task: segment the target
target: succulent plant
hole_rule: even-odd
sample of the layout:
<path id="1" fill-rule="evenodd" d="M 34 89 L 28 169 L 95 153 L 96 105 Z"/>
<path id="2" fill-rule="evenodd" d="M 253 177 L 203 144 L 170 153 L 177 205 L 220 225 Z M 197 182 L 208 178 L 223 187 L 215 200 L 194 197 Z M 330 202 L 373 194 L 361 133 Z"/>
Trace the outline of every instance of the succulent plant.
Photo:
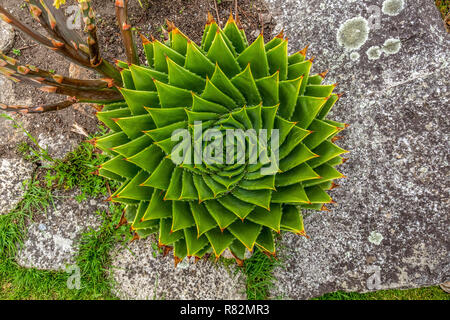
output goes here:
<path id="1" fill-rule="evenodd" d="M 163 42 L 141 36 L 148 65 L 140 65 L 126 15 L 126 1 L 116 1 L 122 4 L 122 33 L 127 49 L 127 62 L 117 61 L 120 78 L 110 76 L 111 80 L 91 80 L 105 82 L 108 91 L 121 94 L 119 101 L 104 104 L 96 116 L 111 130 L 107 135 L 92 140 L 93 144 L 111 156 L 110 160 L 101 165 L 97 173 L 102 176 L 122 183 L 109 200 L 127 205 L 119 225 L 129 224 L 136 240 L 158 233 L 159 245 L 164 247 L 166 253 L 173 249 L 175 264 L 188 257 L 199 259 L 212 253 L 218 258 L 228 249 L 239 264 L 244 260 L 246 250 L 252 251 L 255 247 L 271 256 L 275 255 L 275 235 L 285 230 L 305 237 L 301 209 L 327 210 L 326 204 L 334 202 L 326 191 L 338 186 L 332 181 L 344 176 L 334 168 L 346 160 L 340 155 L 347 152 L 333 143 L 338 139 L 337 134 L 348 125 L 324 118 L 341 96 L 333 93 L 335 86 L 321 84 L 326 73 L 310 74 L 313 58 L 305 59 L 307 48 L 288 55 L 288 42 L 282 32 L 265 44 L 262 33 L 250 45 L 237 17 L 231 16 L 222 30 L 209 14 L 200 46 L 195 44 L 169 21 L 169 39 Z M 253 140 L 248 134 L 244 139 L 228 140 L 227 130 L 258 133 L 258 140 Z M 190 133 L 189 138 L 180 143 L 173 135 L 176 130 Z M 244 153 L 229 152 L 220 142 L 226 141 L 226 147 L 243 147 Z M 256 155 L 260 161 L 254 162 L 250 150 L 256 150 Z M 211 129 L 215 130 L 214 139 L 206 136 Z M 201 157 L 206 154 L 212 155 L 213 161 Z M 91 31 L 90 38 L 95 38 Z"/>

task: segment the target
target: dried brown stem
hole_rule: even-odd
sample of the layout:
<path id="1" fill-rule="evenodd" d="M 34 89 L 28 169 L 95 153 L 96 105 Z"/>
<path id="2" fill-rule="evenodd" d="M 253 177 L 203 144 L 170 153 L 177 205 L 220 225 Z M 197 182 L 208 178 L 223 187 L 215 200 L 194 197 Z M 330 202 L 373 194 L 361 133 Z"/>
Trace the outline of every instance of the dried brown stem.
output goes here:
<path id="1" fill-rule="evenodd" d="M 0 7 L 0 17 L 7 23 L 26 34 L 34 40 L 69 59 L 74 62 L 80 65 L 85 67 L 89 67 L 89 61 L 81 56 L 72 48 L 68 46 L 64 43 L 58 40 L 52 39 L 45 37 L 29 28 L 29 27 L 23 24 L 19 21 L 1 6 Z"/>
<path id="2" fill-rule="evenodd" d="M 22 82 L 38 88 L 40 90 L 44 92 L 65 95 L 71 97 L 76 97 L 80 102 L 99 103 L 109 103 L 123 100 L 123 98 L 119 91 L 115 89 L 81 88 L 76 88 L 64 85 L 51 83 L 44 79 L 36 79 L 24 74 L 16 73 L 12 70 L 4 67 L 0 67 L 0 74 L 2 74 L 9 79 L 17 83 Z"/>
<path id="3" fill-rule="evenodd" d="M 110 63 L 101 59 L 99 63 L 96 65 L 91 64 L 88 47 L 84 45 L 85 49 L 83 49 L 82 44 L 70 44 L 57 33 L 58 30 L 64 30 L 64 27 L 58 28 L 55 24 L 64 25 L 64 22 L 59 22 L 55 17 L 61 19 L 59 14 L 51 15 L 52 11 L 43 7 L 40 1 L 29 0 L 29 2 L 33 1 L 31 12 L 41 23 L 46 30 L 52 35 L 56 34 L 59 39 L 52 39 L 45 37 L 26 26 L 19 21 L 0 5 L 0 18 L 26 34 L 39 43 L 50 48 L 50 49 L 81 66 L 92 69 L 109 78 L 112 78 L 120 86 L 122 82 L 119 70 Z"/>
<path id="4" fill-rule="evenodd" d="M 28 65 L 24 66 L 18 65 L 18 61 L 0 52 L 0 72 L 6 76 L 19 74 L 20 75 L 29 78 L 34 81 L 47 85 L 59 85 L 72 87 L 76 89 L 83 89 L 98 90 L 113 87 L 113 80 L 111 79 L 86 80 L 67 77 L 52 73 L 46 70 L 40 69 L 34 66 Z"/>
<path id="5" fill-rule="evenodd" d="M 86 47 L 86 43 L 83 42 L 78 33 L 73 30 L 69 29 L 66 23 L 66 18 L 62 11 L 54 8 L 52 4 L 53 0 L 26 0 L 29 4 L 30 12 L 34 19 L 38 21 L 51 36 L 53 38 L 61 42 L 63 42 L 68 46 L 75 50 L 78 54 L 86 59 L 89 55 L 88 53 L 78 49 L 83 46 Z"/>
<path id="6" fill-rule="evenodd" d="M 88 2 L 83 2 L 79 3 L 80 8 L 83 18 L 85 25 L 84 31 L 88 34 L 87 42 L 89 47 L 90 61 L 93 66 L 98 65 L 101 61 L 100 51 L 98 42 L 97 31 L 97 27 L 95 21 L 95 14 L 92 8 L 90 1 L 86 1 Z"/>
<path id="7" fill-rule="evenodd" d="M 5 111 L 11 112 L 30 113 L 42 113 L 52 111 L 56 111 L 64 109 L 69 107 L 78 102 L 79 101 L 75 98 L 72 97 L 66 100 L 56 103 L 44 105 L 29 106 L 17 105 L 19 106 L 11 105 L 7 105 L 0 103 L 0 110 Z"/>
<path id="8" fill-rule="evenodd" d="M 21 31 L 30 37 L 34 40 L 50 48 L 53 48 L 53 45 L 49 39 L 34 31 L 29 28 L 23 24 L 19 21 L 6 10 L 1 5 L 0 8 L 0 17 L 1 19 L 15 28 Z"/>
<path id="9" fill-rule="evenodd" d="M 130 64 L 139 64 L 139 58 L 138 58 L 136 46 L 132 32 L 132 29 L 128 17 L 128 0 L 116 0 L 115 4 L 116 10 L 116 16 L 121 32 L 122 40 L 124 44 L 127 58 L 127 62 Z"/>
<path id="10" fill-rule="evenodd" d="M 215 8 L 215 10 L 217 18 L 217 22 L 220 28 L 222 26 L 221 23 L 221 22 L 218 10 L 217 1 L 215 0 L 213 0 Z"/>

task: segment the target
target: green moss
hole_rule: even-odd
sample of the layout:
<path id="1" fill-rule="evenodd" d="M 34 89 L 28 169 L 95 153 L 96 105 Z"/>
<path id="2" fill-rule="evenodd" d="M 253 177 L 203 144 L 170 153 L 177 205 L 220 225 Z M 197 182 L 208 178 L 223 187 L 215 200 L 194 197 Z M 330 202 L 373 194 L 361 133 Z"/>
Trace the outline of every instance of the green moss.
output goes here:
<path id="1" fill-rule="evenodd" d="M 435 0 L 436 5 L 438 8 L 441 14 L 443 19 L 449 14 L 450 10 L 450 0 Z"/>
<path id="2" fill-rule="evenodd" d="M 365 293 L 344 292 L 340 291 L 326 294 L 320 297 L 311 300 L 450 300 L 450 295 L 444 292 L 441 288 L 437 286 L 427 287 L 415 289 L 399 290 L 382 290 L 373 292 Z"/>

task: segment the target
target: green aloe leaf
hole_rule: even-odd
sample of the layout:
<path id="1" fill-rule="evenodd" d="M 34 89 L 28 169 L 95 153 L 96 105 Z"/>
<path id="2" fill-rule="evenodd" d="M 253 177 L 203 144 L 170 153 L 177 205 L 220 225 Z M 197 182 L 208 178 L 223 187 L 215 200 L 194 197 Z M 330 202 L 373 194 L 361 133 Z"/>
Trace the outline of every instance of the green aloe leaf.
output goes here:
<path id="1" fill-rule="evenodd" d="M 217 223 L 212 217 L 204 205 L 205 204 L 200 204 L 193 202 L 189 202 L 191 210 L 192 213 L 196 224 L 197 230 L 197 236 L 199 237 L 205 233 L 206 232 L 216 227 L 217 227 Z"/>
<path id="2" fill-rule="evenodd" d="M 182 230 L 191 227 L 195 226 L 195 221 L 192 215 L 188 202 L 184 201 L 172 201 L 172 215 L 173 217 L 171 230 L 174 231 Z"/>
<path id="3" fill-rule="evenodd" d="M 151 196 L 153 192 L 153 189 L 148 187 L 142 186 L 140 185 L 148 178 L 149 174 L 143 170 L 142 170 L 127 184 L 125 188 L 120 191 L 116 196 L 118 198 L 125 198 L 135 200 L 148 200 Z"/>
<path id="4" fill-rule="evenodd" d="M 172 232 L 171 228 L 172 222 L 170 218 L 166 218 L 164 219 L 160 219 L 159 241 L 159 244 L 164 245 L 170 245 L 175 243 L 184 237 L 184 232 L 181 230 L 174 232 Z"/>
<path id="5" fill-rule="evenodd" d="M 256 245 L 264 251 L 265 251 L 273 255 L 275 254 L 275 246 L 274 242 L 273 231 L 267 227 L 263 227 L 256 241 Z"/>
<path id="6" fill-rule="evenodd" d="M 167 189 L 170 183 L 170 179 L 173 171 L 175 167 L 171 160 L 164 158 L 152 173 L 148 179 L 143 182 L 142 185 L 160 189 L 165 190 Z"/>
<path id="7" fill-rule="evenodd" d="M 190 41 L 187 46 L 187 50 L 185 63 L 184 67 L 192 72 L 197 74 L 205 78 L 208 77 L 212 77 L 215 69 L 214 64 Z"/>
<path id="8" fill-rule="evenodd" d="M 288 40 L 283 40 L 280 44 L 271 49 L 267 51 L 267 56 L 269 67 L 270 73 L 273 74 L 279 71 L 279 77 L 281 81 L 287 80 L 288 68 Z M 274 38 L 277 39 L 279 38 Z M 266 48 L 267 50 L 267 45 Z"/>
<path id="9" fill-rule="evenodd" d="M 235 197 L 243 201 L 268 209 L 270 206 L 271 198 L 272 194 L 272 190 L 247 190 L 238 187 L 233 190 L 232 193 Z"/>
<path id="10" fill-rule="evenodd" d="M 205 205 L 211 215 L 217 223 L 220 229 L 220 230 L 224 230 L 226 228 L 237 219 L 237 216 L 223 206 L 219 201 L 215 200 L 208 200 L 210 201 L 205 201 Z"/>
<path id="11" fill-rule="evenodd" d="M 261 232 L 262 226 L 247 220 L 241 221 L 239 220 L 230 225 L 228 229 L 234 237 L 235 237 L 250 251 L 252 251 L 255 244 L 256 240 Z"/>
<path id="12" fill-rule="evenodd" d="M 161 72 L 151 69 L 135 65 L 130 65 L 130 69 L 132 77 L 136 90 L 145 91 L 156 91 L 156 87 L 153 81 L 155 79 L 159 81 L 167 83 L 168 81 L 168 77 L 166 73 Z"/>
<path id="13" fill-rule="evenodd" d="M 120 91 L 128 105 L 133 115 L 139 115 L 147 113 L 144 107 L 156 107 L 160 105 L 158 94 L 152 91 L 145 91 L 131 90 L 122 88 Z"/>
<path id="14" fill-rule="evenodd" d="M 200 93 L 202 92 L 205 87 L 206 83 L 205 79 L 198 75 L 180 66 L 168 58 L 167 60 L 168 64 L 168 68 L 169 84 L 176 87 L 194 91 Z"/>
<path id="15" fill-rule="evenodd" d="M 164 194 L 162 190 L 154 189 L 149 205 L 143 217 L 143 221 L 158 219 L 168 218 L 172 217 L 172 210 L 170 202 L 164 200 Z"/>
<path id="16" fill-rule="evenodd" d="M 118 175 L 125 178 L 131 178 L 135 177 L 138 172 L 140 171 L 138 166 L 134 165 L 133 163 L 127 162 L 123 156 L 119 155 L 115 157 L 106 162 L 101 165 L 101 168 L 105 169 Z"/>
<path id="17" fill-rule="evenodd" d="M 121 131 L 121 129 L 113 119 L 130 116 L 131 114 L 130 109 L 126 108 L 118 108 L 120 109 L 115 109 L 108 111 L 97 112 L 97 116 L 99 120 L 103 122 L 106 126 L 112 130 L 117 132 Z"/>
<path id="18" fill-rule="evenodd" d="M 284 206 L 283 207 L 283 214 L 282 219 L 280 224 L 282 229 L 296 233 L 300 233 L 304 232 L 303 218 L 296 206 L 288 205 Z"/>
<path id="19" fill-rule="evenodd" d="M 146 108 L 158 128 L 166 126 L 175 123 L 187 120 L 187 116 L 184 108 Z"/>
<path id="20" fill-rule="evenodd" d="M 193 256 L 208 244 L 208 238 L 204 235 L 203 235 L 199 237 L 197 235 L 197 231 L 195 227 L 190 227 L 192 228 L 186 228 L 184 229 L 185 241 L 186 239 L 187 255 L 189 256 Z"/>
<path id="21" fill-rule="evenodd" d="M 219 257 L 223 252 L 226 249 L 232 244 L 235 239 L 235 238 L 228 230 L 221 231 L 218 227 L 207 232 L 206 235 L 214 251 L 216 257 Z"/>
<path id="22" fill-rule="evenodd" d="M 265 77 L 269 75 L 269 68 L 268 59 L 265 51 L 264 44 L 264 40 L 262 34 L 260 34 L 257 39 L 238 56 L 237 61 L 243 69 L 250 65 L 251 65 L 251 71 L 255 79 L 259 79 Z"/>
<path id="23" fill-rule="evenodd" d="M 262 78 L 256 80 L 256 85 L 263 102 L 263 105 L 268 106 L 272 106 L 278 104 L 280 101 L 279 90 L 280 92 L 279 72 L 275 72 L 273 75 Z"/>
<path id="24" fill-rule="evenodd" d="M 272 204 L 269 210 L 258 207 L 246 218 L 253 222 L 270 228 L 277 232 L 281 231 L 280 230 L 280 226 L 282 214 L 281 204 Z"/>
<path id="25" fill-rule="evenodd" d="M 157 90 L 157 92 L 162 109 L 163 108 L 191 107 L 192 103 L 192 93 L 185 89 L 163 83 L 163 82 L 154 80 Z M 151 107 L 150 105 L 146 107 Z"/>
<path id="26" fill-rule="evenodd" d="M 207 51 L 207 56 L 213 63 L 217 63 L 227 76 L 231 77 L 235 75 L 241 71 L 241 69 L 232 52 L 224 39 L 222 32 L 216 32 L 214 39 L 210 47 Z"/>
<path id="27" fill-rule="evenodd" d="M 277 188 L 277 192 L 274 192 L 272 196 L 272 203 L 288 203 L 293 204 L 310 203 L 310 202 L 304 189 L 300 182 L 296 184 L 293 184 L 288 186 L 282 187 Z"/>
<path id="28" fill-rule="evenodd" d="M 155 124 L 152 118 L 149 114 L 144 114 L 142 115 L 126 117 L 115 119 L 116 124 L 119 126 L 122 131 L 126 133 L 128 137 L 132 140 L 137 138 L 142 135 L 144 130 L 147 130 L 155 128 Z"/>
<path id="29" fill-rule="evenodd" d="M 180 65 L 184 65 L 185 61 L 185 57 L 176 51 L 169 47 L 156 40 L 153 42 L 154 46 L 154 66 L 156 70 L 162 72 L 167 73 L 168 69 L 167 62 L 167 57 L 174 61 Z"/>

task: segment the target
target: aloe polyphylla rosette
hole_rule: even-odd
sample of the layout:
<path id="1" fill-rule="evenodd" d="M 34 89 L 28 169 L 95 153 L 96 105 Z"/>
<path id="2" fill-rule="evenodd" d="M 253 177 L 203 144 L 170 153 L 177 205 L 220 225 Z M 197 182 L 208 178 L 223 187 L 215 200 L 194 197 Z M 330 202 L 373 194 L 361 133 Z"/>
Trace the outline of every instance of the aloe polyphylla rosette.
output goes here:
<path id="1" fill-rule="evenodd" d="M 326 210 L 325 204 L 333 202 L 326 191 L 334 187 L 333 180 L 344 176 L 334 168 L 344 161 L 340 155 L 347 152 L 334 144 L 335 136 L 347 125 L 324 118 L 340 96 L 332 93 L 336 85 L 321 85 L 324 74 L 309 75 L 313 59 L 305 60 L 306 49 L 288 56 L 288 40 L 281 34 L 265 44 L 262 34 L 249 46 L 244 32 L 231 16 L 223 30 L 209 17 L 200 46 L 191 41 L 173 25 L 169 23 L 169 40 L 164 42 L 142 38 L 149 66 L 141 66 L 119 62 L 124 86 L 120 90 L 126 102 L 107 104 L 96 116 L 111 129 L 110 133 L 94 141 L 96 146 L 113 157 L 100 167 L 98 173 L 102 176 L 122 182 L 121 187 L 111 196 L 111 200 L 127 204 L 122 223 L 130 223 L 136 238 L 144 238 L 153 233 L 158 233 L 159 245 L 173 249 L 176 263 L 186 257 L 200 258 L 209 253 L 214 253 L 217 258 L 228 248 L 240 263 L 244 258 L 245 248 L 251 251 L 256 247 L 271 255 L 275 255 L 274 234 L 283 230 L 305 235 L 300 209 Z M 264 163 L 250 164 L 247 158 L 245 162 L 230 164 L 187 163 L 175 164 L 172 160 L 174 148 L 179 142 L 170 137 L 175 130 L 185 128 L 192 132 L 196 127 L 197 121 L 201 121 L 203 134 L 207 128 L 248 130 L 279 129 L 279 165 L 273 174 L 263 175 L 260 170 Z"/>
<path id="2" fill-rule="evenodd" d="M 173 248 L 176 264 L 187 256 L 200 258 L 213 252 L 218 258 L 227 248 L 241 264 L 247 249 L 251 251 L 256 247 L 269 255 L 275 255 L 274 234 L 285 230 L 305 237 L 301 209 L 327 210 L 325 204 L 333 202 L 326 191 L 335 187 L 333 180 L 344 176 L 334 168 L 346 160 L 340 156 L 346 151 L 334 144 L 338 134 L 347 125 L 325 118 L 340 96 L 332 93 L 336 85 L 321 85 L 325 74 L 310 74 L 313 59 L 305 60 L 306 48 L 288 56 L 288 42 L 282 33 L 265 44 L 262 34 L 249 46 L 244 32 L 231 16 L 222 31 L 210 15 L 199 47 L 169 22 L 169 39 L 164 42 L 142 38 L 148 65 L 140 66 L 132 30 L 127 15 L 128 0 L 116 0 L 116 14 L 128 62 L 118 61 L 115 65 L 102 58 L 97 38 L 95 16 L 89 0 L 78 1 L 85 25 L 85 40 L 74 31 L 67 28 L 64 15 L 51 6 L 52 0 L 27 0 L 31 14 L 47 31 L 48 37 L 25 25 L 0 6 L 0 17 L 36 41 L 76 63 L 99 73 L 104 78 L 92 80 L 68 78 L 30 65 L 20 66 L 17 60 L 0 53 L 0 73 L 13 81 L 31 84 L 44 91 L 69 96 L 68 100 L 53 104 L 37 106 L 12 106 L 0 103 L 0 110 L 27 113 L 37 113 L 68 108 L 77 101 L 104 104 L 97 117 L 111 129 L 110 133 L 93 141 L 96 146 L 112 157 L 97 170 L 100 175 L 122 183 L 109 199 L 127 205 L 119 226 L 128 222 L 136 240 L 158 232 L 159 243 L 167 252 Z M 231 158 L 235 162 L 175 161 L 179 144 L 171 135 L 181 128 L 193 133 L 192 143 L 184 150 L 196 155 L 195 144 L 203 141 L 209 129 L 216 129 L 224 141 L 228 130 L 266 132 L 266 138 L 253 143 L 248 137 L 231 141 L 237 148 L 257 143 L 259 163 L 251 162 L 249 152 Z M 205 151 L 217 141 L 206 141 Z M 269 173 L 262 171 L 269 165 L 271 169 Z"/>

